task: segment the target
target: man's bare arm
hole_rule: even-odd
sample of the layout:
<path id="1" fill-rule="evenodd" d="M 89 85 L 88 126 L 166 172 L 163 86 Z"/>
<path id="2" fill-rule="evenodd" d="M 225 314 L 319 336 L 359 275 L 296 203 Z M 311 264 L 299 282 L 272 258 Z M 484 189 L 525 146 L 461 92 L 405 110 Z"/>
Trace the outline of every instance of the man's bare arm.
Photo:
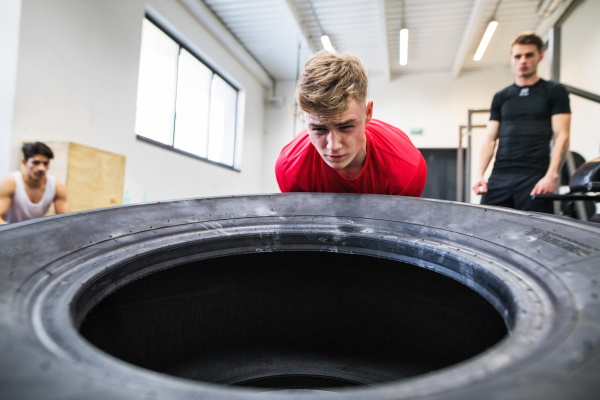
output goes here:
<path id="1" fill-rule="evenodd" d="M 57 180 L 55 188 L 55 199 L 54 203 L 56 214 L 60 214 L 69 213 L 70 209 L 67 200 L 67 192 L 65 184 Z"/>
<path id="2" fill-rule="evenodd" d="M 552 128 L 554 135 L 554 142 L 549 167 L 545 175 L 535 186 L 530 194 L 537 194 L 554 193 L 561 169 L 568 154 L 570 142 L 570 128 L 571 114 L 554 114 L 551 119 Z"/>
<path id="3" fill-rule="evenodd" d="M 486 139 L 482 147 L 479 166 L 475 183 L 473 187 L 475 194 L 487 193 L 487 183 L 484 178 L 484 174 L 493 156 L 499 129 L 500 122 L 495 120 L 490 120 L 487 125 Z"/>
<path id="4" fill-rule="evenodd" d="M 3 179 L 0 183 L 0 224 L 6 224 L 5 219 L 12 203 L 12 199 L 16 189 L 16 182 L 13 176 L 9 175 Z"/>

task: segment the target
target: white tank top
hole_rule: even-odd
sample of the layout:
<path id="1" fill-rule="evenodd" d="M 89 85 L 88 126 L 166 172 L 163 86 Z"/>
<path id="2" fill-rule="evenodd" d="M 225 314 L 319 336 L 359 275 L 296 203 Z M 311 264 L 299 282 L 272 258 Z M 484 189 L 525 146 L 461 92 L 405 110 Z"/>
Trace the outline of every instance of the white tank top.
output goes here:
<path id="1" fill-rule="evenodd" d="M 30 219 L 44 216 L 55 198 L 55 177 L 46 174 L 46 184 L 45 191 L 39 203 L 35 204 L 31 202 L 25 190 L 25 186 L 21 172 L 17 171 L 10 174 L 14 176 L 16 183 L 16 189 L 12 199 L 11 206 L 7 215 L 6 222 L 11 223 L 19 222 Z"/>

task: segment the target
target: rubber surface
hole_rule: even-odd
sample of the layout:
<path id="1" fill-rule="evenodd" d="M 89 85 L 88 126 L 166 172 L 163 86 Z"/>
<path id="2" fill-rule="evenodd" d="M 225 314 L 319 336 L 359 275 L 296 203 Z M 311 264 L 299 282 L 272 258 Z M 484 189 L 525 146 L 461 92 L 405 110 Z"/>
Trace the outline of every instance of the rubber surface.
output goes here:
<path id="1" fill-rule="evenodd" d="M 78 329 L 102 307 L 103 301 L 137 283 L 208 260 L 268 252 L 322 252 L 377 257 L 395 261 L 400 269 L 408 264 L 454 279 L 486 298 L 503 319 L 510 335 L 482 353 L 442 369 L 386 383 L 344 388 L 334 396 L 341 399 L 590 399 L 600 394 L 600 289 L 600 229 L 595 225 L 539 214 L 447 202 L 385 196 L 325 194 L 286 194 L 276 195 L 198 199 L 119 207 L 40 219 L 0 228 L 0 396 L 9 399 L 265 399 L 294 398 L 329 399 L 332 393 L 261 392 L 260 378 L 252 388 L 203 383 L 171 376 L 134 365 L 105 353 L 83 338 Z"/>

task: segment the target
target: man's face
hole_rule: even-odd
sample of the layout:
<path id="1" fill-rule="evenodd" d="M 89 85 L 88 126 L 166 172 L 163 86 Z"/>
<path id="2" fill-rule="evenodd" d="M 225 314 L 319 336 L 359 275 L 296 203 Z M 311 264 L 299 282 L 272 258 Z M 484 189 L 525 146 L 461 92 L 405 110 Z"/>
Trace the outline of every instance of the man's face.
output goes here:
<path id="1" fill-rule="evenodd" d="M 348 167 L 354 160 L 364 160 L 361 155 L 366 155 L 366 140 L 365 127 L 371 120 L 373 107 L 373 103 L 369 102 L 366 106 L 352 99 L 346 111 L 340 114 L 314 113 L 316 114 L 305 113 L 308 133 L 312 143 L 326 163 L 333 168 L 340 169 Z"/>
<path id="2" fill-rule="evenodd" d="M 543 58 L 543 53 L 539 53 L 535 45 L 525 45 L 515 44 L 511 51 L 511 65 L 516 76 L 519 77 L 527 78 L 534 75 L 537 71 L 537 65 Z"/>
<path id="3" fill-rule="evenodd" d="M 39 180 L 44 178 L 49 167 L 49 160 L 47 157 L 38 154 L 26 160 L 23 160 L 26 170 L 27 175 L 34 180 Z"/>

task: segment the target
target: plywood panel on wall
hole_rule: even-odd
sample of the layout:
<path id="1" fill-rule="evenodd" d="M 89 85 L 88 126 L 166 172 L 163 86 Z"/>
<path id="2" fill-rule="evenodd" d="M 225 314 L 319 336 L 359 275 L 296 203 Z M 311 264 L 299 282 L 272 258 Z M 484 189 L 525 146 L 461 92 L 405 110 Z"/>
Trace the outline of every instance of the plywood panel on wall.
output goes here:
<path id="1" fill-rule="evenodd" d="M 122 204 L 125 167 L 125 156 L 100 150 L 70 142 L 68 160 L 67 196 L 71 211 L 78 211 L 112 206 Z"/>
<path id="2" fill-rule="evenodd" d="M 51 160 L 48 174 L 54 176 L 59 180 L 66 183 L 68 203 L 72 212 L 118 205 L 122 204 L 124 181 L 125 165 L 126 157 L 121 155 L 70 142 L 45 142 L 52 150 L 55 158 Z M 55 214 L 53 204 L 46 215 Z M 26 172 L 21 162 L 19 166 L 21 171 Z"/>

